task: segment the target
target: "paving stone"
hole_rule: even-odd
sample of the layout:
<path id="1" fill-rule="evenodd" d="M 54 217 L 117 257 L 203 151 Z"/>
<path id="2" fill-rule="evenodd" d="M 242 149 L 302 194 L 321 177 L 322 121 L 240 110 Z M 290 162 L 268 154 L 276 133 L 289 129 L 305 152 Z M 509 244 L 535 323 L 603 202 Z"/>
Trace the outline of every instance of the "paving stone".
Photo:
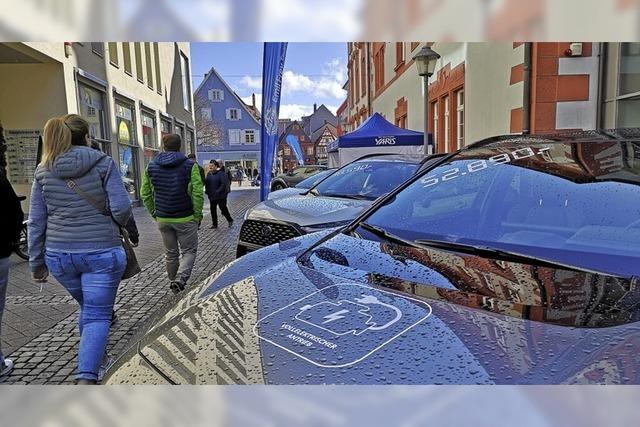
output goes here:
<path id="1" fill-rule="evenodd" d="M 16 362 L 16 369 L 0 382 L 10 384 L 73 384 L 79 338 L 77 329 L 78 315 L 78 306 L 62 286 L 53 279 L 41 288 L 31 282 L 28 263 L 12 257 L 6 308 L 3 318 L 3 334 L 0 338 L 3 351 Z M 115 306 L 118 313 L 118 321 L 111 327 L 108 352 L 115 357 L 127 348 L 129 340 L 155 311 L 166 304 L 171 295 L 165 270 L 162 241 L 156 224 L 143 208 L 135 208 L 134 213 L 141 236 L 141 241 L 136 253 L 143 270 L 138 276 L 122 282 L 119 288 Z M 258 201 L 258 190 L 241 190 L 232 192 L 229 198 L 229 208 L 238 225 L 230 229 L 223 227 L 211 231 L 207 203 L 205 203 L 205 218 L 199 233 L 199 251 L 191 282 L 196 283 L 203 280 L 235 258 L 235 244 L 244 212 Z"/>

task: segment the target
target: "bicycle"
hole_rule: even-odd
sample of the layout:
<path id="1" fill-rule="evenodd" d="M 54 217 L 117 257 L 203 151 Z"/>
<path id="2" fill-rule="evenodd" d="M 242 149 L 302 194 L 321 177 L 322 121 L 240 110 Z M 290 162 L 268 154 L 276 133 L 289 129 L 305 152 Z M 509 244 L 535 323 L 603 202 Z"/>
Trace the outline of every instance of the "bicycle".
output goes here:
<path id="1" fill-rule="evenodd" d="M 14 244 L 13 249 L 16 254 L 21 258 L 25 260 L 29 260 L 28 249 L 28 220 L 24 220 L 22 224 L 20 231 L 18 240 Z M 19 196 L 18 198 L 21 202 L 26 200 L 26 196 Z"/>

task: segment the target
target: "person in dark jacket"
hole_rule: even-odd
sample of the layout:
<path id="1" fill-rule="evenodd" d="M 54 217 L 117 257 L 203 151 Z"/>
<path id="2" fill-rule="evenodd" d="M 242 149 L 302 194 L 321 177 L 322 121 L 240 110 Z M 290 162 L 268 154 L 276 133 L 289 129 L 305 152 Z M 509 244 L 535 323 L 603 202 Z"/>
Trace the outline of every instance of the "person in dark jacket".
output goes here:
<path id="1" fill-rule="evenodd" d="M 206 176 L 204 168 L 197 163 L 197 160 L 195 154 L 189 154 L 186 158 L 192 161 L 198 166 L 200 173 L 202 181 L 204 184 Z"/>
<path id="2" fill-rule="evenodd" d="M 77 376 L 78 384 L 95 384 L 113 361 L 105 355 L 117 289 L 127 264 L 127 257 L 120 238 L 119 224 L 126 224 L 131 214 L 131 202 L 115 163 L 110 157 L 89 147 L 89 124 L 80 116 L 72 114 L 48 120 L 44 127 L 42 162 L 37 166 L 31 193 L 28 236 L 30 263 L 33 279 L 37 282 L 45 282 L 50 272 L 80 305 L 79 327 L 80 335 Z M 89 201 L 89 197 L 108 207 L 111 215 L 106 215 Z"/>
<path id="3" fill-rule="evenodd" d="M 201 221 L 204 196 L 202 178 L 198 166 L 181 152 L 182 142 L 180 135 L 168 134 L 162 137 L 163 152 L 159 154 L 148 165 L 142 180 L 141 198 L 146 208 L 157 222 L 165 248 L 166 268 L 171 291 L 177 294 L 184 290 L 191 275 L 197 254 L 198 242 L 198 228 Z"/>
<path id="4" fill-rule="evenodd" d="M 13 251 L 13 247 L 19 236 L 22 225 L 23 217 L 23 213 L 19 199 L 8 180 L 2 171 L 0 171 L 0 198 L 3 202 L 0 211 L 0 246 L 0 335 L 1 333 L 1 323 L 6 299 L 10 262 L 9 257 Z M 14 365 L 12 359 L 5 359 L 0 347 L 0 378 L 8 374 L 12 371 Z"/>
<path id="5" fill-rule="evenodd" d="M 135 219 L 133 213 L 132 213 L 129 219 L 125 225 L 125 228 L 128 234 L 129 239 L 134 247 L 137 247 L 139 243 L 139 233 Z M 91 139 L 90 147 L 94 149 L 102 152 L 102 149 L 99 143 L 95 140 Z M 115 313 L 113 320 L 115 323 Z"/>
<path id="6" fill-rule="evenodd" d="M 212 229 L 216 229 L 218 225 L 217 208 L 219 207 L 222 214 L 226 219 L 230 228 L 233 224 L 233 220 L 227 207 L 227 199 L 229 192 L 230 183 L 227 175 L 218 162 L 214 160 L 213 163 L 213 171 L 207 175 L 205 186 L 205 191 L 209 199 L 212 219 Z"/>

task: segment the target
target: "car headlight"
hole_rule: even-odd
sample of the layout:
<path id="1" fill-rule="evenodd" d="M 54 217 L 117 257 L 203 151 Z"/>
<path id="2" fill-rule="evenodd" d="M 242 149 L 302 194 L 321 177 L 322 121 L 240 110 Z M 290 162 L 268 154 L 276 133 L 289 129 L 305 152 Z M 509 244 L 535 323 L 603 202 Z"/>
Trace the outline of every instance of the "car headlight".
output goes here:
<path id="1" fill-rule="evenodd" d="M 341 221 L 326 223 L 315 224 L 307 226 L 301 227 L 306 233 L 311 233 L 331 228 L 337 228 L 345 226 L 351 223 L 353 220 L 347 220 L 345 221 Z"/>

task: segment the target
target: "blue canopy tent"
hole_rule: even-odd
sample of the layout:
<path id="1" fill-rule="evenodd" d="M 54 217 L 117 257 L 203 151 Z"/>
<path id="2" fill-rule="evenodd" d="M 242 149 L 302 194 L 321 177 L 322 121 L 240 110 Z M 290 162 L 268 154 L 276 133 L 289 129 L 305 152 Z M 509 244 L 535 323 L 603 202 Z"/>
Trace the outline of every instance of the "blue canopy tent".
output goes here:
<path id="1" fill-rule="evenodd" d="M 424 155 L 424 133 L 405 129 L 396 126 L 387 121 L 380 113 L 374 113 L 358 128 L 352 132 L 341 136 L 327 146 L 329 167 L 339 167 L 367 154 L 380 153 L 387 153 L 417 155 Z"/>

